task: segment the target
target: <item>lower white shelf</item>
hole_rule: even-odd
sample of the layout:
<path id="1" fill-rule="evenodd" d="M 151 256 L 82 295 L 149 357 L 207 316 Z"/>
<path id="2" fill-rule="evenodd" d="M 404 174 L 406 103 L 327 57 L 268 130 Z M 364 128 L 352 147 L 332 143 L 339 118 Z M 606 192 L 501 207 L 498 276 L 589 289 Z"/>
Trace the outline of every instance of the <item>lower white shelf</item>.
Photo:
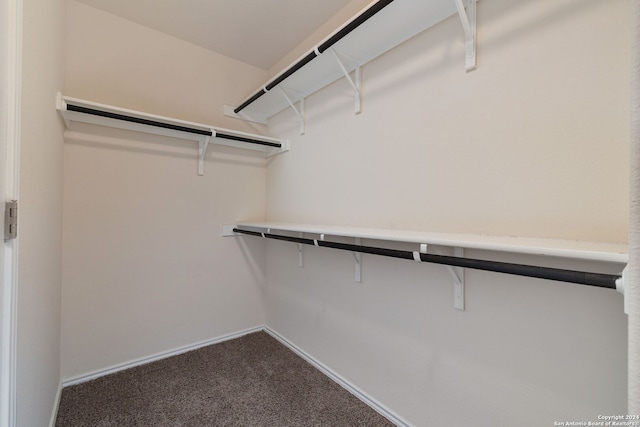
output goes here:
<path id="1" fill-rule="evenodd" d="M 298 245 L 300 267 L 303 266 L 303 244 L 352 252 L 355 260 L 355 281 L 361 282 L 361 259 L 359 255 L 363 253 L 443 265 L 451 275 L 454 292 L 454 308 L 464 310 L 465 269 L 467 268 L 604 288 L 616 290 L 624 295 L 625 273 L 613 274 L 589 272 L 470 258 L 464 256 L 465 249 L 475 249 L 565 258 L 626 264 L 628 259 L 626 245 L 576 241 L 471 235 L 401 230 L 379 229 L 326 225 L 267 222 L 247 222 L 234 225 L 225 225 L 222 232 L 223 236 L 239 236 L 246 235 L 290 242 Z M 408 251 L 361 245 L 361 239 L 389 241 L 419 244 L 419 250 Z M 331 239 L 325 240 L 327 236 L 355 238 L 354 244 L 336 242 Z M 453 256 L 442 254 L 441 246 L 453 247 Z"/>
<path id="2" fill-rule="evenodd" d="M 346 237 L 357 237 L 366 239 L 434 245 L 515 253 L 567 258 L 571 259 L 610 262 L 624 264 L 628 263 L 627 244 L 621 244 L 568 240 L 529 238 L 430 232 L 418 231 L 327 225 L 268 222 L 247 222 L 237 224 L 238 226 L 254 229 L 306 233 L 320 235 Z"/>

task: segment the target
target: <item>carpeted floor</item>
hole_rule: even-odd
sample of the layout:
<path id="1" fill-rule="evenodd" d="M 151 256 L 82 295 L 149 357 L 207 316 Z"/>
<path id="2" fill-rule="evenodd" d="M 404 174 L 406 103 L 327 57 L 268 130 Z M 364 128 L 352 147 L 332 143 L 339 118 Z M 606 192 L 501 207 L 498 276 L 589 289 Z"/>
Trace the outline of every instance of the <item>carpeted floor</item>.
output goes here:
<path id="1" fill-rule="evenodd" d="M 56 427 L 106 427 L 151 426 L 155 427 L 218 426 L 368 426 L 394 426 L 390 422 L 266 333 L 258 332 L 239 338 L 110 375 L 85 383 L 63 389 Z"/>

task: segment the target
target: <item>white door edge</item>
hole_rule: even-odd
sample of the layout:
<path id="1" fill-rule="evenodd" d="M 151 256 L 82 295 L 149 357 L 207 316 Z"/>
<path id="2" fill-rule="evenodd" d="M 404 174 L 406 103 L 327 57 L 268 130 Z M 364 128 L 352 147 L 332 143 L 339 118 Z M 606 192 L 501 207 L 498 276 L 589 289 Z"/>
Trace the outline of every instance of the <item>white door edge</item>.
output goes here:
<path id="1" fill-rule="evenodd" d="M 0 104 L 0 150 L 0 207 L 4 217 L 4 201 L 9 200 L 18 200 L 19 176 L 19 156 L 21 120 L 20 114 L 21 110 L 22 10 L 23 0 L 0 0 L 0 44 L 0 69 Z M 16 427 L 16 350 L 17 316 L 17 239 L 0 244 L 0 421 L 0 427 Z M 0 219 L 0 230 L 4 236 L 4 221 Z"/>

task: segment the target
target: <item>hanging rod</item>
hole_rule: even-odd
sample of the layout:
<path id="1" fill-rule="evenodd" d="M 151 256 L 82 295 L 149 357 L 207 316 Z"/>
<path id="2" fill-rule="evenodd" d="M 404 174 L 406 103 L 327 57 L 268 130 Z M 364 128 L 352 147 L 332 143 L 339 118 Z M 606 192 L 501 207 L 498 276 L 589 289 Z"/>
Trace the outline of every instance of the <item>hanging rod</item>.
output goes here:
<path id="1" fill-rule="evenodd" d="M 394 1 L 392 0 L 380 0 L 373 5 L 342 28 L 329 38 L 314 49 L 293 65 L 281 73 L 273 80 L 249 98 L 239 106 L 232 111 L 237 114 L 272 89 L 279 85 L 283 81 L 336 43 L 361 25 L 381 10 Z"/>
<path id="2" fill-rule="evenodd" d="M 168 129 L 206 136 L 214 136 L 220 138 L 267 146 L 281 148 L 281 144 L 277 143 L 222 133 L 216 132 L 215 135 L 212 131 L 177 125 L 121 114 L 80 106 L 67 102 L 66 106 L 67 110 L 92 115 L 134 123 L 146 125 Z"/>
<path id="3" fill-rule="evenodd" d="M 282 148 L 282 143 L 277 143 L 265 141 L 244 137 L 217 132 L 216 131 L 215 138 L 222 138 L 236 141 L 245 142 L 272 147 Z"/>
<path id="4" fill-rule="evenodd" d="M 198 175 L 204 175 L 204 168 L 208 145 L 213 144 L 264 152 L 264 157 L 269 157 L 289 151 L 288 141 L 228 129 L 218 128 L 211 125 L 190 122 L 151 114 L 64 96 L 60 93 L 56 94 L 56 109 L 59 110 L 67 128 L 70 129 L 70 122 L 86 123 L 150 134 L 161 135 L 197 142 L 198 146 Z"/>
<path id="5" fill-rule="evenodd" d="M 562 269 L 493 261 L 423 253 L 416 251 L 408 251 L 341 243 L 312 239 L 257 232 L 234 227 L 232 232 L 248 235 L 315 246 L 333 248 L 348 251 L 371 254 L 430 263 L 487 271 L 537 278 L 605 288 L 612 289 L 618 289 L 622 276 L 620 275 L 596 273 Z"/>
<path id="6" fill-rule="evenodd" d="M 68 103 L 66 105 L 67 110 L 87 114 L 119 120 L 163 128 L 202 135 L 210 136 L 214 135 L 211 131 L 199 129 L 176 125 L 126 115 L 84 107 Z"/>

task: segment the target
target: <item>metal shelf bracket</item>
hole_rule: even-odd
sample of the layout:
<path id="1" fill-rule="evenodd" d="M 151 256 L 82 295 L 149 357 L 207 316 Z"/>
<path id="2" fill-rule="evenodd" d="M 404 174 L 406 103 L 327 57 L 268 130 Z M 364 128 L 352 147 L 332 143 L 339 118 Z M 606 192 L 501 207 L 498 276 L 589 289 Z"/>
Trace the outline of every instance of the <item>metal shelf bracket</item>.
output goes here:
<path id="1" fill-rule="evenodd" d="M 300 243 L 298 245 L 298 263 L 300 268 L 304 268 L 304 245 Z M 300 232 L 299 235 L 300 238 L 304 238 L 304 233 Z"/>
<path id="2" fill-rule="evenodd" d="M 198 156 L 198 175 L 203 177 L 204 173 L 204 163 L 208 146 L 211 138 L 215 136 L 216 132 L 212 129 L 213 136 L 208 136 L 203 139 L 199 141 Z"/>
<path id="3" fill-rule="evenodd" d="M 624 311 L 627 315 L 630 314 L 630 299 L 625 291 L 625 286 L 628 280 L 628 266 L 625 267 L 622 272 L 622 277 L 616 280 L 616 290 L 623 295 L 624 301 Z"/>
<path id="4" fill-rule="evenodd" d="M 355 105 L 354 110 L 356 114 L 361 113 L 361 67 L 357 66 L 354 71 L 355 82 L 351 77 L 343 61 L 335 50 L 331 46 L 328 50 L 332 53 L 344 75 L 346 79 L 350 84 L 354 91 L 354 95 Z"/>
<path id="5" fill-rule="evenodd" d="M 464 268 L 460 267 L 455 267 L 447 265 L 444 265 L 451 277 L 453 282 L 454 298 L 454 308 L 463 311 L 465 310 L 465 291 Z M 454 247 L 454 257 L 464 258 L 464 249 L 459 247 Z M 420 249 L 420 253 L 427 253 L 427 244 L 421 244 Z M 442 253 L 437 247 L 432 250 L 438 255 L 442 255 Z"/>
<path id="6" fill-rule="evenodd" d="M 476 6 L 477 0 L 469 0 L 466 11 L 462 0 L 454 0 L 462 25 L 465 37 L 465 67 L 466 71 L 470 71 L 476 69 Z"/>
<path id="7" fill-rule="evenodd" d="M 301 107 L 297 108 L 285 91 L 279 84 L 277 87 L 280 91 L 290 106 L 299 118 L 300 124 L 300 135 L 305 135 L 305 97 L 301 98 L 299 102 L 300 106 Z"/>
<path id="8" fill-rule="evenodd" d="M 267 125 L 268 122 L 266 117 L 258 116 L 252 116 L 244 111 L 238 112 L 240 113 L 235 113 L 233 106 L 224 104 L 223 107 L 223 112 L 224 116 L 225 116 L 241 120 L 246 121 Z"/>
<path id="9" fill-rule="evenodd" d="M 353 256 L 355 261 L 355 282 L 360 283 L 362 283 L 361 268 L 361 264 L 362 254 L 358 252 L 353 252 Z M 359 246 L 360 244 L 361 246 L 361 238 L 357 237 L 355 239 L 355 244 Z"/>

